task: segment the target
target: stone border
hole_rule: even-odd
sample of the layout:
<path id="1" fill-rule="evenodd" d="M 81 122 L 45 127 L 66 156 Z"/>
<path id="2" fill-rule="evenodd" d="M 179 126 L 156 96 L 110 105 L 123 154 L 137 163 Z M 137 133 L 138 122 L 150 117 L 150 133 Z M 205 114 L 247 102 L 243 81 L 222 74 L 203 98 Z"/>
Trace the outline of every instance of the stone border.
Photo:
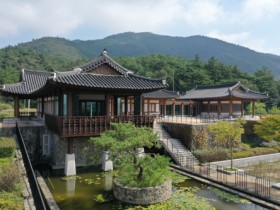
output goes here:
<path id="1" fill-rule="evenodd" d="M 49 189 L 47 185 L 44 180 L 39 171 L 35 171 L 37 178 L 38 183 L 40 187 L 44 198 L 47 202 L 50 210 L 59 210 L 59 208 Z"/>
<path id="2" fill-rule="evenodd" d="M 115 185 L 113 189 L 113 193 L 115 198 L 123 202 L 132 204 L 141 205 L 146 205 L 158 203 L 166 200 L 170 198 L 172 194 L 172 184 L 171 180 L 167 180 L 161 185 L 153 187 L 141 188 L 131 187 L 125 186 L 120 183 L 118 179 L 114 180 Z"/>
<path id="3" fill-rule="evenodd" d="M 276 153 L 272 154 L 269 154 L 265 155 L 255 156 L 244 158 L 234 159 L 233 162 L 234 167 L 246 167 L 251 165 L 255 165 L 261 162 L 270 162 L 279 161 L 280 159 L 280 153 Z M 232 160 L 226 160 L 222 161 L 212 162 L 209 164 L 214 165 L 224 166 L 225 167 L 230 166 L 230 161 Z"/>

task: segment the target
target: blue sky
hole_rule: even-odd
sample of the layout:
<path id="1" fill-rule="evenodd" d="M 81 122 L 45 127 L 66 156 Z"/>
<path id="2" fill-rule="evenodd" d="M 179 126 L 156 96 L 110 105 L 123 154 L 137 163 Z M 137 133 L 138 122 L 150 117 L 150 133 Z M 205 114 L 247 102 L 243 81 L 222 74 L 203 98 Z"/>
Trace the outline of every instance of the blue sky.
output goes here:
<path id="1" fill-rule="evenodd" d="M 203 35 L 219 39 L 244 46 L 260 52 L 270 53 L 280 55 L 280 43 L 279 39 L 280 35 L 280 0 L 78 0 L 0 0 L 0 48 L 7 46 L 29 41 L 46 36 L 63 37 L 72 40 L 77 39 L 86 40 L 101 39 L 110 35 L 129 31 L 136 32 L 150 32 L 158 34 L 184 37 L 194 35 Z"/>

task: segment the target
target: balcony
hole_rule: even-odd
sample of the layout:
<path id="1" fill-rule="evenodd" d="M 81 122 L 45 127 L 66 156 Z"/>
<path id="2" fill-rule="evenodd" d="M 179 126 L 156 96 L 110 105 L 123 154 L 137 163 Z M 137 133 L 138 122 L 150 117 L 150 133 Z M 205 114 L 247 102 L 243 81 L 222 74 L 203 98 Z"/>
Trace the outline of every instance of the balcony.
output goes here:
<path id="1" fill-rule="evenodd" d="M 61 137 L 81 137 L 98 136 L 103 132 L 111 129 L 111 123 L 123 123 L 132 122 L 138 127 L 145 126 L 153 128 L 154 116 L 126 116 L 114 117 L 100 116 L 96 117 L 82 116 L 55 116 L 45 114 L 45 123 L 49 130 L 50 130 Z"/>

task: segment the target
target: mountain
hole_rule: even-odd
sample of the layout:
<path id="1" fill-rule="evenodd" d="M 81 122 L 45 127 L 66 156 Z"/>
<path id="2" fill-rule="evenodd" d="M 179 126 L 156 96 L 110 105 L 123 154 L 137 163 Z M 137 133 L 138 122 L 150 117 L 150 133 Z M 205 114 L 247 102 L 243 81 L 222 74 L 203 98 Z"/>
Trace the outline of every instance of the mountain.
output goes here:
<path id="1" fill-rule="evenodd" d="M 202 60 L 206 61 L 212 57 L 216 58 L 221 62 L 226 64 L 235 65 L 241 70 L 249 73 L 253 73 L 258 69 L 265 67 L 269 69 L 275 76 L 280 77 L 280 56 L 257 52 L 241 46 L 229 43 L 216 39 L 203 36 L 177 37 L 158 35 L 146 32 L 144 33 L 137 33 L 128 32 L 109 36 L 103 39 L 83 41 L 81 40 L 75 40 L 71 41 L 66 39 L 47 37 L 31 41 L 27 43 L 21 44 L 19 46 L 33 49 L 37 52 L 64 59 L 74 59 L 96 57 L 106 48 L 110 56 L 140 56 L 152 54 L 159 54 L 175 56 L 179 56 L 193 59 L 197 54 Z"/>

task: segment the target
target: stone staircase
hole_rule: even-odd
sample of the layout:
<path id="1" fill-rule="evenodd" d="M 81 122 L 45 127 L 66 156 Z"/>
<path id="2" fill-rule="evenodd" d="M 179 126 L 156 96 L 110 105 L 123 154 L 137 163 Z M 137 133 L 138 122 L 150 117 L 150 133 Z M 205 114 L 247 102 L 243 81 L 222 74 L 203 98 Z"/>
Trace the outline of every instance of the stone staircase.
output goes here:
<path id="1" fill-rule="evenodd" d="M 159 137 L 159 141 L 161 144 L 166 150 L 177 164 L 184 167 L 191 168 L 192 168 L 199 163 L 198 161 L 188 149 L 182 144 L 180 140 L 172 138 L 164 128 L 163 128 L 161 123 L 154 122 L 154 132 L 156 132 L 157 133 Z"/>

